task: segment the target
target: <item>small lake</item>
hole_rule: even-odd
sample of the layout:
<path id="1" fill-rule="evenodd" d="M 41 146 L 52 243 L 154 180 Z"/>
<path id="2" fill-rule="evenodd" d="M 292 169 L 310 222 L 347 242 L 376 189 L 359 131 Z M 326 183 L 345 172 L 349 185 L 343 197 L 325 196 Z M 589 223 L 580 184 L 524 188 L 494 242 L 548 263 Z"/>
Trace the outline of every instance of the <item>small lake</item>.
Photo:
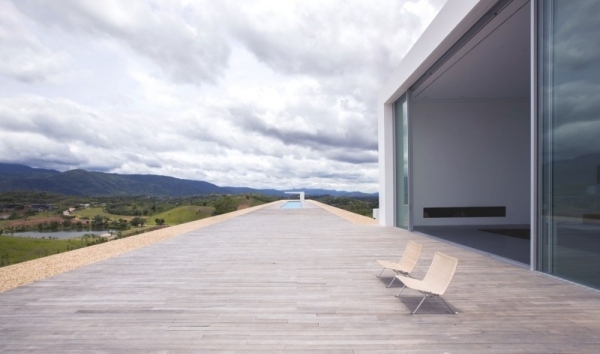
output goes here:
<path id="1" fill-rule="evenodd" d="M 82 230 L 78 231 L 57 231 L 53 232 L 47 231 L 41 231 L 43 232 L 36 231 L 16 232 L 12 234 L 6 232 L 5 235 L 20 237 L 43 238 L 49 239 L 47 238 L 67 239 L 79 237 L 85 234 L 92 234 L 98 236 L 109 233 L 109 230 L 96 230 L 92 231 L 88 230 Z"/>

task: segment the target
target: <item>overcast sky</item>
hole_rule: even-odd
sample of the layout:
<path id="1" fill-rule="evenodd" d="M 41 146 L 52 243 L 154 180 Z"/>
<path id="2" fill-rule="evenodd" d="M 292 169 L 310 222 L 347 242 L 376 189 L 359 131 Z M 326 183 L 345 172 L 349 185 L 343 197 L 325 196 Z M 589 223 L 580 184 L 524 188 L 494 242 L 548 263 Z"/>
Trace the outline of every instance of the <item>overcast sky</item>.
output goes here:
<path id="1" fill-rule="evenodd" d="M 79 169 L 128 174 L 158 174 L 210 182 L 222 186 L 287 189 L 298 188 L 320 188 L 377 192 L 378 186 L 376 95 L 383 83 L 446 1 L 442 0 L 312 1 L 134 0 L 0 0 L 0 161 L 61 170 Z"/>

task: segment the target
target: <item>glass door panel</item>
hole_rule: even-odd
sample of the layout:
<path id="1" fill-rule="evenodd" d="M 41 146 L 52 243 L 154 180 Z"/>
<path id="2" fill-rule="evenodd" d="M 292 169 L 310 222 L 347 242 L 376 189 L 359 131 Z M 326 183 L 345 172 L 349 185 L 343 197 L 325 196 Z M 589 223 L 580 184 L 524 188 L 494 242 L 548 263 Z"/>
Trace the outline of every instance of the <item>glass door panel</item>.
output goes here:
<path id="1" fill-rule="evenodd" d="M 568 279 L 600 289 L 600 65 L 600 47 L 597 42 L 600 31 L 600 2 L 593 0 L 555 0 L 539 2 L 538 23 L 538 92 L 540 152 L 539 179 L 539 214 L 538 269 Z"/>
<path id="2" fill-rule="evenodd" d="M 394 103 L 394 136 L 395 154 L 394 158 L 395 164 L 395 174 L 396 226 L 407 229 L 409 228 L 409 195 L 408 180 L 409 176 L 408 159 L 408 115 L 406 95 L 404 95 Z"/>

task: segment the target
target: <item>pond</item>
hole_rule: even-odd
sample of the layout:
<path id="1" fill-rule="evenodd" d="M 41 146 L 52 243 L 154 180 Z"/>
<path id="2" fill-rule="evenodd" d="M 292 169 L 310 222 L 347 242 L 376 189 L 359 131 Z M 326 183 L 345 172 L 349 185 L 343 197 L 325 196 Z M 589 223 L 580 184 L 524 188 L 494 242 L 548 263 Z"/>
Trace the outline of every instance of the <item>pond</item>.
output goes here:
<path id="1" fill-rule="evenodd" d="M 57 231 L 53 232 L 47 231 L 41 231 L 43 232 L 36 231 L 16 232 L 11 234 L 6 232 L 5 235 L 20 237 L 40 238 L 44 238 L 48 239 L 50 238 L 63 239 L 67 239 L 80 237 L 86 234 L 90 235 L 91 234 L 98 236 L 109 233 L 111 232 L 108 230 L 81 230 L 77 231 Z M 113 230 L 111 231 L 114 233 L 116 232 Z"/>

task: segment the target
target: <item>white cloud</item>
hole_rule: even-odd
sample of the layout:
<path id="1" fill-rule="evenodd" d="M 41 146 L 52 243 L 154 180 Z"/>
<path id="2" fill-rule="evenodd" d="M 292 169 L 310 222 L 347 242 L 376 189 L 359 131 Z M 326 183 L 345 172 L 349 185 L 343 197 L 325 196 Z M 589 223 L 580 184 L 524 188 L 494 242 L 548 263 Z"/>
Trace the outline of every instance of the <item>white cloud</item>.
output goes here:
<path id="1" fill-rule="evenodd" d="M 44 81 L 57 79 L 58 73 L 66 66 L 69 61 L 69 56 L 64 52 L 54 51 L 47 47 L 36 37 L 30 33 L 28 29 L 29 25 L 27 19 L 19 13 L 11 3 L 7 2 L 0 2 L 0 75 L 6 75 L 18 81 L 28 83 L 44 82 Z"/>
<path id="2" fill-rule="evenodd" d="M 225 69 L 229 51 L 228 43 L 221 28 L 221 14 L 215 6 L 217 2 L 198 2 L 193 6 L 184 6 L 175 2 L 150 1 L 86 0 L 65 0 L 49 3 L 43 0 L 19 0 L 14 3 L 26 14 L 35 20 L 51 27 L 56 27 L 66 32 L 90 36 L 91 40 L 98 38 L 107 38 L 118 42 L 130 48 L 136 53 L 153 61 L 163 74 L 173 81 L 184 83 L 200 84 L 205 81 L 213 82 Z M 212 11 L 203 11 L 205 6 L 212 7 Z"/>
<path id="3" fill-rule="evenodd" d="M 377 6 L 365 1 L 162 1 L 148 0 L 122 1 L 60 0 L 49 2 L 39 0 L 0 1 L 0 49 L 0 55 L 9 59 L 0 64 L 0 154 L 3 160 L 59 169 L 83 168 L 119 173 L 148 173 L 203 180 L 220 185 L 284 189 L 306 187 L 377 192 L 376 94 L 386 78 L 441 6 L 442 1 L 380 1 Z"/>

